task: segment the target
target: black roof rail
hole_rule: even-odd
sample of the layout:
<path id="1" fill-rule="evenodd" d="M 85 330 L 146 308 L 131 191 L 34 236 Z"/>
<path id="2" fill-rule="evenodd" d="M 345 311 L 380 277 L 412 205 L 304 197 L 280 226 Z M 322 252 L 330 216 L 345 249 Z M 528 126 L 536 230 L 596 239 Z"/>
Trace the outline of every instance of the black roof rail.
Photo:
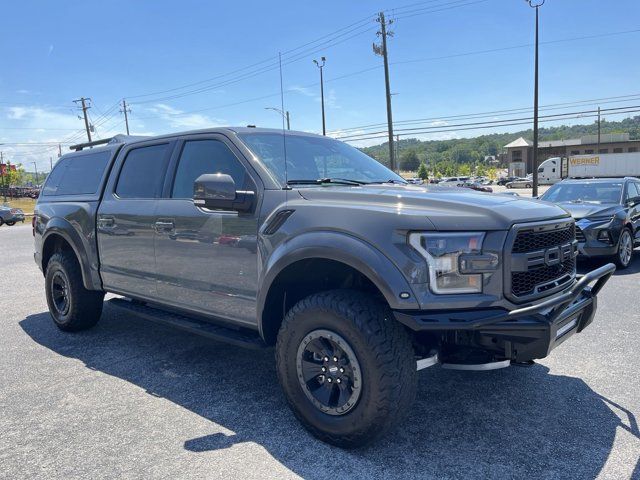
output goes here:
<path id="1" fill-rule="evenodd" d="M 80 151 L 84 149 L 85 148 L 90 148 L 95 146 L 102 145 L 109 143 L 114 137 L 109 137 L 111 138 L 107 138 L 93 141 L 84 143 L 82 143 L 70 146 L 70 150 Z"/>

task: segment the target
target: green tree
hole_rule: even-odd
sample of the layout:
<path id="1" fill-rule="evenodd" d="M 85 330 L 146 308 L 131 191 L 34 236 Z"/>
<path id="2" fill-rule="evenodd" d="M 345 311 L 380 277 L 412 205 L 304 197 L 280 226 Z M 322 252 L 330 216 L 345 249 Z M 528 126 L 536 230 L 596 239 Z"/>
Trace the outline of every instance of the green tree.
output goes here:
<path id="1" fill-rule="evenodd" d="M 417 152 L 413 147 L 403 152 L 400 158 L 400 166 L 401 170 L 408 171 L 416 171 L 420 165 L 420 161 Z"/>
<path id="2" fill-rule="evenodd" d="M 426 164 L 423 162 L 421 162 L 417 170 L 417 176 L 423 180 L 427 180 L 428 178 L 428 170 Z"/>

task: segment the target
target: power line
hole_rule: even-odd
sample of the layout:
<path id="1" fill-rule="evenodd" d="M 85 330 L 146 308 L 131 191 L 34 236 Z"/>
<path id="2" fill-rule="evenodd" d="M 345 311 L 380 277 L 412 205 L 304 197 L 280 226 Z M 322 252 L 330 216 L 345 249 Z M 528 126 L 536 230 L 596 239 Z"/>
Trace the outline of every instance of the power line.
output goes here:
<path id="1" fill-rule="evenodd" d="M 455 132 L 459 131 L 492 128 L 497 128 L 516 125 L 529 125 L 532 117 L 510 119 L 499 121 L 492 121 L 462 124 L 457 126 L 453 125 L 426 127 L 419 129 L 410 129 L 412 132 L 403 134 L 404 136 L 431 133 Z M 593 118 L 598 116 L 597 109 L 585 112 L 573 112 L 560 115 L 541 116 L 541 122 L 552 122 L 561 120 L 585 118 Z M 338 137 L 333 138 L 348 142 L 353 142 L 387 137 L 387 131 L 382 132 L 371 132 L 367 134 Z M 635 106 L 621 107 L 627 110 L 621 111 L 610 111 L 615 109 L 609 109 L 609 115 L 619 115 L 640 112 L 640 105 Z M 602 112 L 608 111 L 603 108 Z M 396 130 L 399 131 L 407 131 L 405 130 Z"/>
<path id="2" fill-rule="evenodd" d="M 403 120 L 394 122 L 394 125 L 407 125 L 438 121 L 481 118 L 501 116 L 516 113 L 523 113 L 532 111 L 531 107 L 518 108 L 498 110 L 447 116 L 442 116 Z M 558 103 L 541 106 L 539 110 L 555 110 L 573 106 L 606 104 L 640 100 L 640 93 L 631 95 L 607 97 L 569 102 Z M 345 133 L 351 131 L 356 131 L 382 127 L 388 124 L 384 122 L 340 129 L 328 133 Z"/>

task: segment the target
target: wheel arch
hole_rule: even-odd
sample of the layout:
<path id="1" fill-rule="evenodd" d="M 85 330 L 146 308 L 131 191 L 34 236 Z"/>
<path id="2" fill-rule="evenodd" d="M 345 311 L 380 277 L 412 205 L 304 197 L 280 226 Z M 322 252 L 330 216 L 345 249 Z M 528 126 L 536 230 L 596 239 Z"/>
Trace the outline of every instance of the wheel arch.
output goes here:
<path id="1" fill-rule="evenodd" d="M 42 239 L 42 246 L 41 263 L 42 271 L 46 274 L 47 263 L 53 254 L 59 251 L 71 251 L 74 255 L 80 266 L 84 287 L 90 290 L 101 290 L 101 282 L 97 281 L 92 272 L 87 250 L 81 237 L 68 220 L 56 217 L 49 220 L 45 228 L 45 232 Z"/>
<path id="2" fill-rule="evenodd" d="M 257 298 L 259 331 L 265 341 L 269 344 L 274 344 L 279 327 L 286 312 L 300 299 L 310 294 L 337 288 L 361 288 L 380 295 L 392 309 L 418 309 L 419 305 L 409 283 L 392 261 L 376 248 L 360 239 L 347 234 L 336 232 L 315 232 L 305 233 L 280 245 L 270 256 L 266 262 Z M 400 293 L 409 293 L 409 298 L 401 298 Z"/>

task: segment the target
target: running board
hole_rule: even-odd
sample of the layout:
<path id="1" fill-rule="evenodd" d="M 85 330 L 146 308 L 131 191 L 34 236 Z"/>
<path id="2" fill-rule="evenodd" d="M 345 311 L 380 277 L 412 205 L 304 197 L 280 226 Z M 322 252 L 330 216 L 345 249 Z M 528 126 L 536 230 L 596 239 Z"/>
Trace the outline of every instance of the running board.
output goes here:
<path id="1" fill-rule="evenodd" d="M 176 328 L 218 341 L 252 349 L 260 349 L 267 348 L 267 346 L 257 333 L 247 332 L 214 324 L 206 321 L 186 316 L 135 302 L 122 298 L 114 298 L 106 302 L 113 308 L 136 316 L 146 320 Z"/>
<path id="2" fill-rule="evenodd" d="M 474 371 L 483 371 L 494 370 L 504 368 L 510 366 L 511 362 L 510 360 L 505 360 L 503 361 L 494 362 L 479 364 L 460 364 L 442 363 L 440 367 L 447 369 L 459 370 Z"/>

